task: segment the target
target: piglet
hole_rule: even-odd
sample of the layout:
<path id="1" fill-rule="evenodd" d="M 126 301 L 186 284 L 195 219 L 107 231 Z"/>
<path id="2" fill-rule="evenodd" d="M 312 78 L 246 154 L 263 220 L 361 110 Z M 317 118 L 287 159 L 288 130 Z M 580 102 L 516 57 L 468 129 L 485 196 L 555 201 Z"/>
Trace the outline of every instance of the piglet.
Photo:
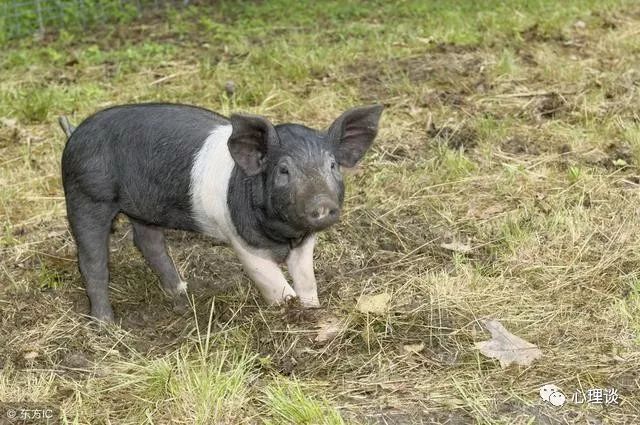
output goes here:
<path id="1" fill-rule="evenodd" d="M 297 124 L 274 125 L 262 116 L 235 114 L 228 118 L 203 108 L 180 104 L 150 103 L 117 106 L 97 112 L 75 128 L 62 116 L 60 123 L 68 138 L 62 157 L 62 178 L 70 227 L 77 246 L 79 269 L 84 279 L 93 317 L 110 323 L 114 317 L 108 294 L 109 235 L 112 222 L 118 213 L 124 213 L 132 222 L 134 242 L 150 266 L 158 275 L 165 291 L 174 296 L 186 293 L 187 286 L 167 252 L 163 229 L 178 229 L 205 234 L 233 248 L 247 273 L 268 303 L 276 304 L 297 296 L 304 307 L 318 307 L 319 303 L 313 265 L 314 234 L 338 222 L 344 197 L 344 185 L 340 167 L 354 167 L 374 141 L 383 107 L 378 104 L 346 110 L 325 132 Z M 278 266 L 285 262 L 294 283 L 291 287 Z"/>

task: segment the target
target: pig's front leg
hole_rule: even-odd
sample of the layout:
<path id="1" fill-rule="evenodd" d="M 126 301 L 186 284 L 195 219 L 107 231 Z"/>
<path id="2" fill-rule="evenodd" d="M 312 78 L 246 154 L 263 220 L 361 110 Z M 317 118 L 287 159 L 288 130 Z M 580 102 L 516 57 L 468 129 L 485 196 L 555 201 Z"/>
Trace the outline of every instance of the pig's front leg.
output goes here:
<path id="1" fill-rule="evenodd" d="M 263 255 L 258 251 L 245 246 L 239 243 L 234 243 L 233 246 L 242 264 L 245 271 L 254 282 L 265 299 L 270 304 L 279 304 L 291 297 L 296 297 L 296 294 L 286 280 L 284 275 L 276 262 Z"/>
<path id="2" fill-rule="evenodd" d="M 313 253 L 315 242 L 315 235 L 309 235 L 303 242 L 303 243 L 291 251 L 287 259 L 287 266 L 293 280 L 293 285 L 296 293 L 304 307 L 319 307 L 320 305 L 317 291 L 317 287 L 313 265 Z"/>

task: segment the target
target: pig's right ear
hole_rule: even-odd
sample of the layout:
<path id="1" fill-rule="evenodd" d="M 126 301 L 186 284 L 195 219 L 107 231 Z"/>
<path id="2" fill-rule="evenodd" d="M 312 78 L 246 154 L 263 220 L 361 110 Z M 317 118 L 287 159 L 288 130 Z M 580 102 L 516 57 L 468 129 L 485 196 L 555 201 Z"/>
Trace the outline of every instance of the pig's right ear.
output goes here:
<path id="1" fill-rule="evenodd" d="M 257 175 L 265 169 L 267 151 L 270 145 L 278 144 L 279 140 L 275 128 L 266 118 L 255 115 L 233 114 L 230 118 L 232 126 L 232 133 L 228 141 L 228 146 L 231 156 L 239 167 L 249 176 Z"/>
<path id="2" fill-rule="evenodd" d="M 336 159 L 339 164 L 348 167 L 353 167 L 363 156 L 375 139 L 378 129 L 378 125 L 383 108 L 383 105 L 372 105 L 350 109 L 343 113 L 330 127 L 328 131 L 329 140 L 336 145 Z"/>

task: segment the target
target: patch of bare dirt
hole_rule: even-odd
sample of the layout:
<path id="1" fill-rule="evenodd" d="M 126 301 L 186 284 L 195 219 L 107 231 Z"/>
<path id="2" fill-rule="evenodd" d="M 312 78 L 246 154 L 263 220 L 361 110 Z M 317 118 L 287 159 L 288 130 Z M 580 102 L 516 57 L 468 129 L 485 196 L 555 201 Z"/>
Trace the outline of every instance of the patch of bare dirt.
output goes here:
<path id="1" fill-rule="evenodd" d="M 481 73 L 484 62 L 481 56 L 477 53 L 473 51 L 456 52 L 446 49 L 418 56 L 404 59 L 397 62 L 397 69 L 405 72 L 407 76 L 412 83 L 421 83 L 425 81 L 431 81 L 447 85 L 459 82 L 460 79 L 472 77 L 476 78 Z"/>
<path id="2" fill-rule="evenodd" d="M 396 142 L 396 144 L 387 148 L 386 146 L 382 144 L 376 148 L 380 150 L 383 155 L 384 159 L 388 160 L 392 162 L 397 162 L 407 160 L 412 160 L 416 158 L 420 153 L 416 151 L 416 148 L 404 143 L 400 142 Z"/>
<path id="3" fill-rule="evenodd" d="M 449 148 L 457 150 L 470 150 L 477 146 L 477 133 L 475 129 L 464 124 L 458 127 L 446 125 L 439 127 L 432 122 L 430 126 L 427 130 L 427 135 L 432 139 L 446 144 Z"/>
<path id="4" fill-rule="evenodd" d="M 534 113 L 538 116 L 544 119 L 550 119 L 557 118 L 562 113 L 569 109 L 569 103 L 565 97 L 556 92 L 552 92 L 544 96 L 534 103 Z"/>
<path id="5" fill-rule="evenodd" d="M 539 45 L 545 44 L 554 46 L 555 50 L 562 52 L 566 55 L 578 58 L 584 58 L 589 57 L 591 53 L 589 40 L 585 32 L 586 24 L 582 21 L 578 20 L 573 24 L 571 32 L 566 33 L 560 30 L 556 30 L 550 33 L 540 28 L 538 23 L 520 32 L 520 36 L 527 46 L 535 48 Z M 525 55 L 524 59 L 527 59 Z"/>
<path id="6" fill-rule="evenodd" d="M 485 68 L 486 56 L 476 48 L 443 44 L 439 44 L 427 52 L 417 55 L 396 60 L 390 60 L 386 62 L 377 62 L 369 60 L 352 64 L 344 71 L 349 75 L 353 75 L 359 82 L 362 96 L 367 99 L 374 99 L 387 98 L 394 95 L 393 86 L 407 79 L 412 84 L 417 86 L 428 83 L 432 90 L 420 100 L 421 105 L 430 106 L 437 104 L 443 104 L 459 108 L 471 106 L 467 99 L 472 94 L 486 91 L 490 86 L 489 80 L 484 72 Z"/>
<path id="7" fill-rule="evenodd" d="M 515 155 L 536 155 L 540 154 L 540 149 L 536 141 L 530 139 L 524 136 L 515 135 L 506 139 L 502 142 L 500 147 L 502 151 Z"/>
<path id="8" fill-rule="evenodd" d="M 560 31 L 552 33 L 548 33 L 543 30 L 538 23 L 531 26 L 520 32 L 520 35 L 524 41 L 531 43 L 532 42 L 547 42 L 551 41 L 562 42 L 566 41 L 566 39 Z"/>
<path id="9" fill-rule="evenodd" d="M 627 142 L 622 141 L 618 141 L 609 144 L 606 149 L 611 164 L 617 167 L 627 165 L 633 165 L 635 161 L 634 155 L 633 151 L 631 147 Z"/>
<path id="10" fill-rule="evenodd" d="M 634 165 L 636 161 L 633 150 L 627 142 L 623 141 L 616 141 L 607 145 L 604 150 L 598 149 L 597 148 L 583 153 L 579 156 L 579 160 L 589 165 L 597 166 L 612 169 L 618 169 Z"/>
<path id="11" fill-rule="evenodd" d="M 640 371 L 630 370 L 626 372 L 610 379 L 610 387 L 615 388 L 622 394 L 627 394 L 632 393 L 640 388 Z"/>
<path id="12" fill-rule="evenodd" d="M 444 105 L 460 109 L 465 108 L 467 109 L 473 106 L 468 102 L 466 94 L 449 89 L 435 89 L 429 91 L 419 99 L 419 105 L 423 107 L 431 108 Z"/>
<path id="13" fill-rule="evenodd" d="M 576 418 L 576 412 L 568 411 L 558 411 L 550 406 L 534 405 L 528 406 L 521 402 L 515 401 L 508 401 L 498 406 L 498 414 L 505 419 L 511 419 L 515 423 L 520 423 L 525 420 L 534 420 L 536 424 L 545 425 L 552 425 L 562 423 L 577 423 L 572 421 Z"/>

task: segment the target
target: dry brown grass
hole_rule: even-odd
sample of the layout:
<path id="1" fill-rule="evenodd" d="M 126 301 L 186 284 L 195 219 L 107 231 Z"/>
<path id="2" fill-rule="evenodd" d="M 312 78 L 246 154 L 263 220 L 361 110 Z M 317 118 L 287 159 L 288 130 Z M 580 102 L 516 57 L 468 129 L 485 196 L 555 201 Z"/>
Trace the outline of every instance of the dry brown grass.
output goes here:
<path id="1" fill-rule="evenodd" d="M 289 24 L 274 33 L 257 19 L 245 37 L 242 28 L 222 27 L 239 38 L 224 40 L 219 28 L 209 40 L 186 14 L 173 16 L 170 28 L 159 22 L 116 29 L 112 33 L 53 41 L 39 48 L 27 42 L 9 47 L 0 72 L 0 209 L 0 402 L 40 402 L 57 407 L 69 423 L 338 423 L 345 421 L 372 423 L 634 424 L 640 422 L 640 117 L 640 10 L 629 2 L 578 4 L 560 20 L 545 24 L 546 15 L 524 12 L 511 29 L 500 26 L 488 9 L 480 14 L 487 36 L 452 34 L 458 18 L 450 16 L 434 27 L 432 41 L 411 26 L 422 18 L 398 10 L 397 25 L 364 16 L 300 32 L 295 9 Z M 54 119 L 57 113 L 71 114 L 75 122 L 107 104 L 158 99 L 194 103 L 226 113 L 239 110 L 265 114 L 277 121 L 299 121 L 322 128 L 350 105 L 378 100 L 387 106 L 376 147 L 350 179 L 343 223 L 321 236 L 316 263 L 323 309 L 311 315 L 291 308 L 265 308 L 230 251 L 198 236 L 170 231 L 171 253 L 183 273 L 193 284 L 194 314 L 176 314 L 132 244 L 127 220 L 119 220 L 112 238 L 112 301 L 121 326 L 99 330 L 83 316 L 89 309 L 75 261 L 75 247 L 67 229 L 58 162 L 64 141 Z M 538 345 L 545 355 L 530 367 L 504 369 L 475 350 L 474 343 L 488 338 L 479 319 L 498 318 L 510 331 Z M 617 388 L 620 405 L 545 405 L 537 391 L 545 383 L 556 383 L 569 397 L 575 389 Z M 390 311 L 383 315 L 362 314 L 354 307 L 360 294 L 390 293 Z M 341 332 L 327 343 L 315 342 L 317 320 L 329 315 L 338 317 Z M 473 250 L 467 254 L 446 251 L 440 244 L 467 240 Z M 223 91 L 228 79 L 237 85 L 233 96 Z M 407 344 L 425 344 L 419 353 L 405 351 Z"/>

